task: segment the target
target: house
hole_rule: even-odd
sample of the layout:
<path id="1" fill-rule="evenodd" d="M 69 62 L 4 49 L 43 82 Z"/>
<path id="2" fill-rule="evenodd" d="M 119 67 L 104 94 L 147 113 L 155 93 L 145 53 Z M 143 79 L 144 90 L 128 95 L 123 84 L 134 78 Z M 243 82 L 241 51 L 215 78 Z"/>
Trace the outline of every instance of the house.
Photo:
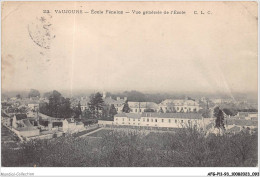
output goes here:
<path id="1" fill-rule="evenodd" d="M 156 103 L 152 102 L 128 102 L 129 107 L 130 109 L 130 113 L 136 113 L 151 112 L 156 112 L 158 108 L 158 105 Z"/>
<path id="2" fill-rule="evenodd" d="M 112 97 L 105 97 L 107 96 L 103 94 L 103 98 L 105 106 L 104 105 L 104 109 L 109 109 L 112 104 L 113 104 L 117 112 L 117 113 L 121 113 L 123 109 L 124 104 L 127 100 L 127 97 L 125 97 L 122 99 L 119 97 L 116 98 L 116 100 L 112 99 Z"/>

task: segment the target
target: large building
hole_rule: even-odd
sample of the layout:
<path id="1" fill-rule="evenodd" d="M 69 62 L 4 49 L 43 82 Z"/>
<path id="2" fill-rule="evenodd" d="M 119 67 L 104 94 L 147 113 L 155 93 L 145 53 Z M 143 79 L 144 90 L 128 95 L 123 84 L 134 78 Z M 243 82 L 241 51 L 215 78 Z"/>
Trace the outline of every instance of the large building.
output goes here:
<path id="1" fill-rule="evenodd" d="M 144 113 L 140 114 L 132 113 L 122 113 L 120 114 L 115 115 L 114 120 L 113 122 L 105 121 L 99 121 L 100 126 L 101 125 L 106 124 L 114 125 L 127 126 L 150 127 L 159 127 L 164 128 L 162 127 L 173 128 L 182 128 L 191 126 L 195 126 L 199 128 L 204 128 L 214 120 L 210 118 L 204 118 L 198 113 Z"/>
<path id="2" fill-rule="evenodd" d="M 128 102 L 129 107 L 130 109 L 130 113 L 136 113 L 151 112 L 156 112 L 158 108 L 158 105 L 156 103 L 152 102 Z"/>
<path id="3" fill-rule="evenodd" d="M 163 113 L 170 112 L 198 112 L 200 108 L 198 103 L 196 101 L 189 99 L 180 99 L 176 100 L 172 99 L 166 99 L 159 104 L 158 108 L 158 112 L 161 111 L 165 112 Z"/>

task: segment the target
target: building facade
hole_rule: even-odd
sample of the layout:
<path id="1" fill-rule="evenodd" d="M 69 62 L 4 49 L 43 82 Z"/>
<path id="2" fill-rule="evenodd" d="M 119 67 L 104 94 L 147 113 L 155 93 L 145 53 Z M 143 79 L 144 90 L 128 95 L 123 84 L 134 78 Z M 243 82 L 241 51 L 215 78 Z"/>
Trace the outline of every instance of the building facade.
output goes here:
<path id="1" fill-rule="evenodd" d="M 115 120 L 109 124 L 115 125 L 126 126 L 148 127 L 170 128 L 179 128 L 192 127 L 196 126 L 197 128 L 201 128 L 203 129 L 209 124 L 213 121 L 209 118 L 204 118 L 198 113 L 144 113 L 140 114 L 132 113 L 123 113 L 115 115 L 114 119 Z M 99 122 L 100 125 L 103 122 Z"/>

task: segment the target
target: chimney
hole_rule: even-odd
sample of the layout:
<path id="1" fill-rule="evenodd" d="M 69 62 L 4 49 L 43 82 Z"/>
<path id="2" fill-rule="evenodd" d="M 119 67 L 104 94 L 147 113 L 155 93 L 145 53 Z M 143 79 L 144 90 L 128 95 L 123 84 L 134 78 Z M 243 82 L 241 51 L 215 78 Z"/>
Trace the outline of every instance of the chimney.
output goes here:
<path id="1" fill-rule="evenodd" d="M 117 97 L 117 101 L 120 100 L 120 97 Z"/>

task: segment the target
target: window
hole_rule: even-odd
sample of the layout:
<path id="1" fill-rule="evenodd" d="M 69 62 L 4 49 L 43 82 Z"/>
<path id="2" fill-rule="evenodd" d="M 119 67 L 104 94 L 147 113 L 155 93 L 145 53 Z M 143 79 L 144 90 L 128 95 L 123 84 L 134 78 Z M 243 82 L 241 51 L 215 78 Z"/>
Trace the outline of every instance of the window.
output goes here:
<path id="1" fill-rule="evenodd" d="M 190 120 L 188 120 L 189 125 L 190 124 Z"/>
<path id="2" fill-rule="evenodd" d="M 140 121 L 140 119 L 137 120 Z"/>
<path id="3" fill-rule="evenodd" d="M 151 122 L 153 122 L 153 119 L 151 119 Z"/>
<path id="4" fill-rule="evenodd" d="M 142 112 L 140 108 L 139 111 L 140 112 Z"/>
<path id="5" fill-rule="evenodd" d="M 177 120 L 175 120 L 175 123 L 177 123 Z"/>
<path id="6" fill-rule="evenodd" d="M 155 122 L 157 122 L 157 119 L 155 119 Z"/>
<path id="7" fill-rule="evenodd" d="M 170 118 L 169 120 L 168 120 L 170 124 L 171 122 Z"/>
<path id="8" fill-rule="evenodd" d="M 130 117 L 129 120 L 130 122 Z"/>
<path id="9" fill-rule="evenodd" d="M 135 109 L 135 112 L 137 112 L 137 109 Z"/>
<path id="10" fill-rule="evenodd" d="M 145 122 L 145 118 L 143 118 L 143 122 Z"/>
<path id="11" fill-rule="evenodd" d="M 181 123 L 183 123 L 183 120 L 181 120 Z"/>
<path id="12" fill-rule="evenodd" d="M 116 118 L 115 120 L 117 121 L 119 119 Z"/>
<path id="13" fill-rule="evenodd" d="M 179 110 L 179 107 L 177 107 L 177 110 Z"/>
<path id="14" fill-rule="evenodd" d="M 124 118 L 121 120 L 124 121 Z"/>
<path id="15" fill-rule="evenodd" d="M 147 122 L 149 122 L 149 119 L 147 119 Z"/>
<path id="16" fill-rule="evenodd" d="M 162 122 L 164 122 L 164 119 L 162 119 Z"/>
<path id="17" fill-rule="evenodd" d="M 135 121 L 135 119 L 132 120 Z"/>

